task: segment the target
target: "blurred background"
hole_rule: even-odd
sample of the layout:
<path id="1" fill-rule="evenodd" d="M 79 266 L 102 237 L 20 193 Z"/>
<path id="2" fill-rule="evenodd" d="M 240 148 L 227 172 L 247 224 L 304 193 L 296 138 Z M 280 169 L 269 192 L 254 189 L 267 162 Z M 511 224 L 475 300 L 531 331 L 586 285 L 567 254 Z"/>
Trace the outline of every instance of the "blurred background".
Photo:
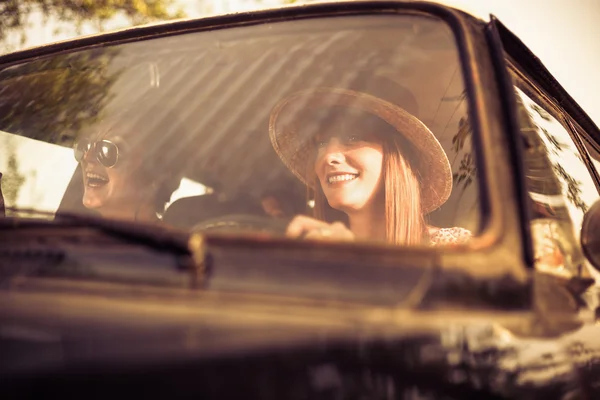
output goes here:
<path id="1" fill-rule="evenodd" d="M 600 1 L 596 0 L 443 0 L 438 2 L 464 10 L 487 21 L 490 13 L 495 15 L 524 41 L 595 121 L 600 126 L 600 104 L 596 97 L 600 90 L 600 78 L 596 72 L 600 63 L 600 23 Z M 287 4 L 299 4 L 311 1 L 293 0 L 40 0 L 0 0 L 0 50 L 4 53 L 59 40 L 163 20 L 182 18 L 195 18 L 209 15 L 267 8 Z"/>

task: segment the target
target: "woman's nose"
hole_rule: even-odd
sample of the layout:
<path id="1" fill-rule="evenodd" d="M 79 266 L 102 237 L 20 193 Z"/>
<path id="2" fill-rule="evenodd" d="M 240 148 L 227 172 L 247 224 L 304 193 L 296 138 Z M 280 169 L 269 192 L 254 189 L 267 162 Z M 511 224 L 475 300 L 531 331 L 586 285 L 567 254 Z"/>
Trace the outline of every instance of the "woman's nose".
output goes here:
<path id="1" fill-rule="evenodd" d="M 86 150 L 83 156 L 83 161 L 90 163 L 95 162 L 95 157 L 93 157 L 94 150 L 94 146 L 91 146 L 90 148 Z"/>
<path id="2" fill-rule="evenodd" d="M 344 148 L 341 142 L 336 138 L 332 138 L 327 144 L 324 149 L 324 161 L 328 164 L 338 164 L 342 162 L 344 158 Z"/>

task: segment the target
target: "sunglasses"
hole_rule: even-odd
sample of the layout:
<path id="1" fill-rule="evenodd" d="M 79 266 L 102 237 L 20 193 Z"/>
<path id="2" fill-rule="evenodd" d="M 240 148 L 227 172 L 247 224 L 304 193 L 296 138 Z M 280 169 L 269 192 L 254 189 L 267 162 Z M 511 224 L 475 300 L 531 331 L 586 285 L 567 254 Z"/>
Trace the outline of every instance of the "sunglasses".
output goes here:
<path id="1" fill-rule="evenodd" d="M 115 166 L 119 159 L 119 147 L 114 143 L 109 140 L 90 141 L 88 138 L 75 143 L 74 148 L 74 155 L 77 162 L 81 162 L 88 152 L 92 151 L 98 162 L 103 166 L 107 168 L 111 168 Z"/>

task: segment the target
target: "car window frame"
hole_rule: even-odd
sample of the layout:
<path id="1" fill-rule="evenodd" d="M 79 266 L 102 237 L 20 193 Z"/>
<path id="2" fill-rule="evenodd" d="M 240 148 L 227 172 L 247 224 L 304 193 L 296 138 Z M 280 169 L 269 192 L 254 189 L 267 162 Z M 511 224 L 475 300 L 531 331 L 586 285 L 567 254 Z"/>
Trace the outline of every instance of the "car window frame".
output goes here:
<path id="1" fill-rule="evenodd" d="M 600 193 L 600 161 L 598 161 L 599 165 L 598 168 L 592 160 L 588 146 L 593 148 L 596 153 L 600 154 L 600 141 L 596 141 L 585 129 L 574 120 L 568 117 L 567 122 L 573 132 L 574 135 L 578 137 L 581 142 L 583 147 L 583 151 L 585 159 L 588 163 L 595 180 L 597 187 L 597 189 Z"/>
<path id="2" fill-rule="evenodd" d="M 359 252 L 366 265 L 387 259 L 398 267 L 409 265 L 433 266 L 444 271 L 438 282 L 445 301 L 455 296 L 463 300 L 466 294 L 460 293 L 452 295 L 445 288 L 453 282 L 445 278 L 443 274 L 477 277 L 472 285 L 503 279 L 507 292 L 499 289 L 488 301 L 494 302 L 512 292 L 524 293 L 528 288 L 527 264 L 522 252 L 523 240 L 519 203 L 514 196 L 518 188 L 512 173 L 514 168 L 511 164 L 512 148 L 503 148 L 507 139 L 505 118 L 506 107 L 499 94 L 502 88 L 497 75 L 500 68 L 491 54 L 495 48 L 489 41 L 484 22 L 447 7 L 430 3 L 362 2 L 348 4 L 347 9 L 333 4 L 324 4 L 240 14 L 167 24 L 156 27 L 145 27 L 48 46 L 0 57 L 0 64 L 8 65 L 58 53 L 124 43 L 204 30 L 220 25 L 219 29 L 246 24 L 256 24 L 293 19 L 399 12 L 408 10 L 440 18 L 448 25 L 455 37 L 459 59 L 461 63 L 472 127 L 473 141 L 481 184 L 479 186 L 482 222 L 481 233 L 465 246 L 454 248 L 406 247 L 361 243 L 356 245 L 342 243 L 322 244 L 284 240 L 265 241 L 237 236 L 208 238 L 202 242 L 202 248 L 217 246 L 221 249 L 239 249 L 240 245 L 250 245 L 258 258 L 267 259 L 274 248 L 280 253 L 285 250 L 290 259 L 305 259 L 307 249 L 312 251 L 312 263 L 330 263 L 332 255 L 340 255 L 340 250 L 348 250 L 349 257 Z M 515 308 L 529 307 L 527 302 L 515 302 Z M 490 259 L 496 262 L 490 266 Z M 348 257 L 342 257 L 341 263 Z"/>

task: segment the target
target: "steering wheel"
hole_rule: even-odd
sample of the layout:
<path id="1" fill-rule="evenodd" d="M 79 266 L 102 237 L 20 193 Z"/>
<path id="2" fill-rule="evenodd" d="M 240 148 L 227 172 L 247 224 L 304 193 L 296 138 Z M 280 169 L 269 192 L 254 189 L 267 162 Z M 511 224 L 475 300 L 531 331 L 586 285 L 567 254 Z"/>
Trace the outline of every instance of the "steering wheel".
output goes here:
<path id="1" fill-rule="evenodd" d="M 281 236 L 285 234 L 288 225 L 290 221 L 289 219 L 277 219 L 273 217 L 265 216 L 260 216 L 248 214 L 231 214 L 209 219 L 201 222 L 192 227 L 192 232 L 207 232 L 234 233 L 245 232 L 249 233 L 264 232 Z"/>

